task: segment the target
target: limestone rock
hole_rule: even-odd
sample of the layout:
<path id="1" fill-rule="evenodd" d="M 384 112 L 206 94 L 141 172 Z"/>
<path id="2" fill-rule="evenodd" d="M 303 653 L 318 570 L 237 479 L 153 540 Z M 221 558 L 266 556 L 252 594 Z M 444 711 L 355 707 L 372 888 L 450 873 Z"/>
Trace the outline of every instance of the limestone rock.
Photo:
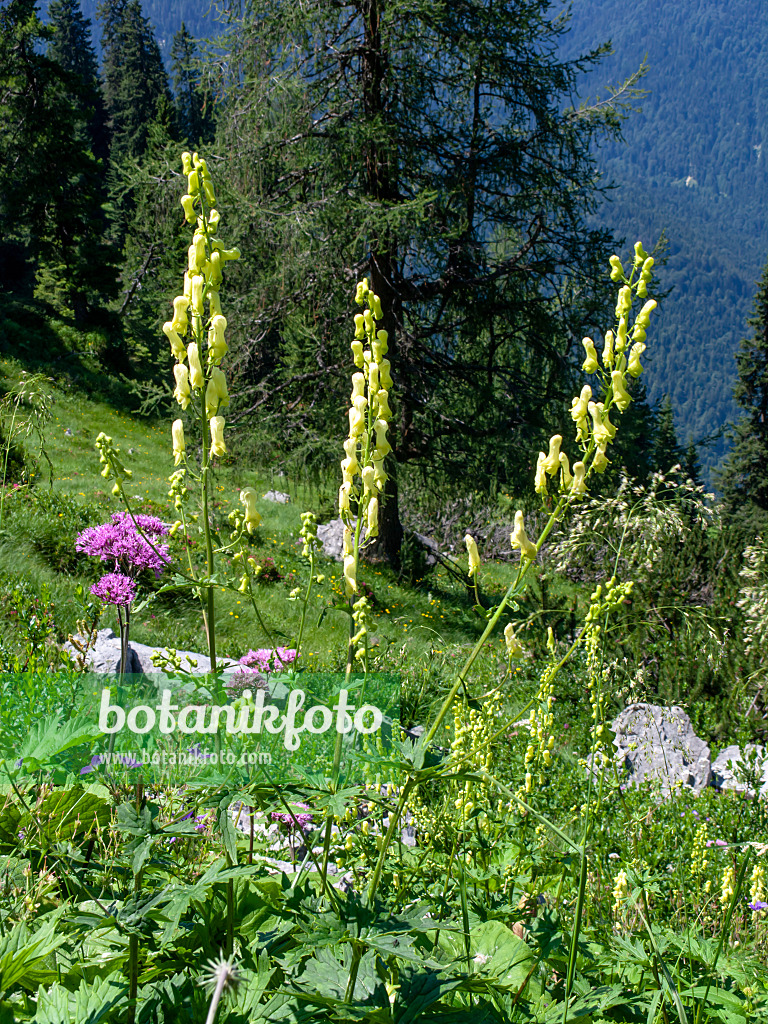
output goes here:
<path id="1" fill-rule="evenodd" d="M 291 500 L 289 494 L 275 490 L 271 490 L 262 496 L 266 500 L 274 503 L 285 504 L 290 503 Z"/>
<path id="2" fill-rule="evenodd" d="M 613 723 L 612 728 L 615 733 L 616 761 L 628 771 L 630 784 L 653 783 L 659 784 L 663 794 L 668 795 L 674 787 L 688 787 L 696 796 L 709 784 L 711 776 L 710 747 L 695 734 L 689 717 L 678 705 L 669 708 L 643 703 L 636 703 L 625 708 Z"/>
<path id="3" fill-rule="evenodd" d="M 87 664 L 91 671 L 98 673 L 118 674 L 120 670 L 120 659 L 121 653 L 120 640 L 110 628 L 98 631 L 95 646 L 87 653 Z M 127 674 L 156 674 L 161 671 L 152 664 L 151 657 L 153 653 L 165 651 L 164 647 L 155 647 L 135 642 L 129 641 L 126 669 Z M 195 674 L 204 674 L 210 671 L 210 660 L 208 656 L 188 651 L 178 652 L 182 659 L 182 667 Z M 234 671 L 241 666 L 233 659 L 218 659 L 219 664 Z M 63 646 L 75 659 L 78 655 L 77 650 L 68 642 Z M 196 667 L 192 666 L 192 661 L 198 662 Z"/>
<path id="4" fill-rule="evenodd" d="M 324 555 L 339 561 L 343 560 L 342 552 L 343 548 L 344 523 L 340 517 L 326 524 L 319 525 L 317 529 L 317 535 L 322 545 Z M 364 525 L 361 529 L 361 542 L 365 538 L 366 530 Z"/>
<path id="5" fill-rule="evenodd" d="M 721 790 L 733 790 L 740 793 L 746 792 L 748 796 L 754 796 L 754 792 L 744 782 L 737 779 L 731 761 L 735 766 L 740 766 L 744 760 L 739 745 L 733 744 L 723 749 L 712 764 L 712 785 Z M 759 794 L 764 797 L 768 794 L 768 759 L 765 747 L 748 744 L 745 749 L 746 759 L 751 763 L 754 756 L 755 767 L 761 774 L 762 783 L 759 789 Z"/>

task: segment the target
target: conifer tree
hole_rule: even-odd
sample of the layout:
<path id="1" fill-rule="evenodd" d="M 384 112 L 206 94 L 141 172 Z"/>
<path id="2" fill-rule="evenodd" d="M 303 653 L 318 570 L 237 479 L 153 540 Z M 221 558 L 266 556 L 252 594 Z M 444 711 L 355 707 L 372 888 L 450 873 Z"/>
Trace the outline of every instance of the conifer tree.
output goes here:
<path id="1" fill-rule="evenodd" d="M 751 336 L 742 340 L 736 356 L 737 378 L 734 389 L 734 398 L 743 413 L 731 432 L 732 448 L 716 478 L 717 485 L 722 489 L 725 502 L 733 514 L 742 519 L 748 518 L 764 524 L 768 521 L 768 403 L 768 263 L 759 281 L 754 304 L 754 312 L 747 322 L 753 329 Z"/>
<path id="2" fill-rule="evenodd" d="M 659 409 L 655 434 L 654 449 L 653 455 L 654 467 L 663 473 L 667 473 L 672 467 L 682 463 L 682 450 L 678 442 L 674 424 L 674 417 L 672 405 L 669 395 L 665 395 Z"/>
<path id="3" fill-rule="evenodd" d="M 102 0 L 98 7 L 98 16 L 102 29 L 104 97 L 108 113 L 111 138 L 111 160 L 116 163 L 130 157 L 139 158 L 145 150 L 150 125 L 162 111 L 172 105 L 167 77 L 157 42 L 150 24 L 143 15 L 140 0 Z"/>
<path id="4" fill-rule="evenodd" d="M 213 126 L 210 120 L 205 117 L 206 104 L 202 86 L 197 43 L 182 21 L 181 29 L 174 35 L 171 50 L 171 56 L 173 77 L 174 101 L 178 131 L 191 147 L 195 148 L 202 142 L 209 141 L 213 134 Z"/>
<path id="5" fill-rule="evenodd" d="M 332 449 L 322 441 L 343 402 L 350 345 L 346 332 L 349 283 L 367 274 L 383 306 L 397 407 L 390 437 L 399 463 L 426 463 L 459 480 L 514 482 L 526 468 L 532 441 L 552 426 L 551 409 L 568 394 L 568 352 L 595 310 L 597 264 L 607 257 L 606 239 L 587 230 L 584 219 L 599 197 L 589 145 L 602 133 L 618 129 L 620 100 L 596 108 L 564 109 L 576 74 L 599 61 L 598 50 L 573 63 L 558 59 L 556 42 L 565 25 L 551 19 L 547 0 L 457 0 L 445 5 L 426 0 L 307 0 L 304 4 L 251 0 L 233 35 L 228 113 L 218 139 L 233 167 L 230 180 L 251 212 L 240 247 L 253 254 L 248 282 L 252 315 L 244 330 L 250 340 L 238 361 L 252 395 L 241 416 L 258 408 L 273 448 L 276 432 L 292 449 L 315 457 Z M 380 535 L 387 554 L 394 556 L 401 536 L 395 489 L 384 504 Z"/>

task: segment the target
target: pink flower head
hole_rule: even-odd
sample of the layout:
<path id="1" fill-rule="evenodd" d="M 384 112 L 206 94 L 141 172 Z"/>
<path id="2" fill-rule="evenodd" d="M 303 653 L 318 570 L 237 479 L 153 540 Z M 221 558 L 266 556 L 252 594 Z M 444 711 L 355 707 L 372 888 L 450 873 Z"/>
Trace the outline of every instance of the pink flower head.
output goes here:
<path id="1" fill-rule="evenodd" d="M 265 649 L 251 650 L 240 659 L 240 664 L 248 668 L 253 668 L 265 673 L 287 667 L 295 661 L 297 652 L 293 649 L 279 647 L 275 649 Z"/>
<path id="2" fill-rule="evenodd" d="M 304 803 L 297 803 L 292 805 L 293 815 L 285 811 L 275 812 L 271 814 L 272 819 L 280 822 L 294 828 L 296 822 L 303 832 L 311 828 L 312 820 L 312 815 L 309 806 Z"/>
<path id="3" fill-rule="evenodd" d="M 85 529 L 76 537 L 75 550 L 114 564 L 115 569 L 127 573 L 135 574 L 145 569 L 151 569 L 158 578 L 170 561 L 167 545 L 151 544 L 137 531 L 132 518 L 125 512 L 117 512 L 111 516 L 111 522 Z M 137 526 L 148 536 L 165 536 L 170 528 L 157 517 L 140 514 L 135 517 Z"/>
<path id="4" fill-rule="evenodd" d="M 91 593 L 110 604 L 123 606 L 127 606 L 135 599 L 137 587 L 135 581 L 129 577 L 117 572 L 105 575 L 91 587 Z"/>

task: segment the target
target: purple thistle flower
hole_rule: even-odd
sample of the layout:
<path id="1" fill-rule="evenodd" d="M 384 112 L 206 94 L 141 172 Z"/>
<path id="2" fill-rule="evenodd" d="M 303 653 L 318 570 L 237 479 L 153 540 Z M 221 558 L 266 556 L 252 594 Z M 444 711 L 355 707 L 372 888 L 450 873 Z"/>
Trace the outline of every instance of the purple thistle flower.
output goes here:
<path id="1" fill-rule="evenodd" d="M 104 576 L 90 588 L 92 594 L 113 605 L 127 606 L 136 598 L 137 586 L 134 580 L 120 573 L 116 572 Z"/>

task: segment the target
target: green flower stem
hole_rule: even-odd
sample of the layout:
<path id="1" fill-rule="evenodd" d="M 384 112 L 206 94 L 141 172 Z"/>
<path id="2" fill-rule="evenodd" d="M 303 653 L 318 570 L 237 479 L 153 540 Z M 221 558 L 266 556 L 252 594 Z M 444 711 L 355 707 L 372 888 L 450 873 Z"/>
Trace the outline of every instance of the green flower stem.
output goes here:
<path id="1" fill-rule="evenodd" d="M 309 550 L 310 565 L 309 578 L 305 595 L 303 601 L 299 631 L 296 643 L 296 652 L 295 663 L 298 664 L 303 639 L 306 617 L 314 576 L 315 569 L 314 558 L 314 547 L 310 543 Z"/>
<path id="2" fill-rule="evenodd" d="M 14 403 L 13 413 L 9 430 L 4 447 L 5 453 L 3 470 L 2 489 L 0 493 L 0 530 L 2 527 L 6 487 L 8 463 L 13 440 L 13 435 L 16 418 L 18 410 L 18 403 Z"/>

